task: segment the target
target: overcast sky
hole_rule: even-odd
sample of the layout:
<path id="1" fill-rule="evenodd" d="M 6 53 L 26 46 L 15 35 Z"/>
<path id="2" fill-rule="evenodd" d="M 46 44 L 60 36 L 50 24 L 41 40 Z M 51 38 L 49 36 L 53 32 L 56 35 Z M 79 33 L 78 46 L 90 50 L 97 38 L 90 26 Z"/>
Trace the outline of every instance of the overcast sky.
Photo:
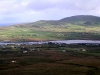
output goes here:
<path id="1" fill-rule="evenodd" d="M 32 22 L 40 20 L 57 20 L 67 17 L 77 15 L 91 15 L 100 16 L 100 0 L 0 0 L 0 24 L 4 24 L 15 23 L 19 23 Z"/>

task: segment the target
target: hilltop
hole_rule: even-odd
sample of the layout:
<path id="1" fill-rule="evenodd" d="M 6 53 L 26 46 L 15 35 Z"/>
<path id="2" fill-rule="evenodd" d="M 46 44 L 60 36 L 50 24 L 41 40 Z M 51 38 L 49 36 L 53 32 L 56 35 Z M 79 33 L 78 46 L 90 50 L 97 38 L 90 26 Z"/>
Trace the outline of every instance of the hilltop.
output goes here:
<path id="1" fill-rule="evenodd" d="M 74 23 L 84 23 L 84 24 L 88 22 L 88 23 L 95 24 L 100 23 L 100 17 L 89 15 L 76 15 L 78 16 L 73 16 L 61 19 L 62 20 L 58 20 L 61 22 Z"/>
<path id="2" fill-rule="evenodd" d="M 20 41 L 35 41 L 50 40 L 63 40 L 74 39 L 72 40 L 77 39 L 86 39 L 84 40 L 88 39 L 95 40 L 100 40 L 100 17 L 88 15 L 76 15 L 78 16 L 73 16 L 64 18 L 60 20 L 42 20 L 34 22 L 28 23 L 19 24 L 7 27 L 1 27 L 0 29 L 0 33 L 1 39 L 0 37 L 1 42 L 3 40 Z"/>
<path id="3" fill-rule="evenodd" d="M 99 24 L 100 22 L 100 17 L 89 15 L 76 15 L 78 16 L 73 16 L 61 19 L 62 20 L 58 20 L 61 22 L 68 23 L 77 24 L 86 25 L 90 25 Z"/>
<path id="4" fill-rule="evenodd" d="M 42 20 L 34 22 L 29 23 L 25 23 L 16 25 L 13 26 L 20 26 L 18 27 L 26 26 L 31 27 L 32 26 L 36 26 L 37 27 L 39 25 L 43 26 L 44 25 L 60 25 L 71 24 L 84 25 L 96 25 L 100 24 L 100 17 L 96 16 L 88 15 L 77 15 L 75 16 L 68 17 L 58 20 Z"/>

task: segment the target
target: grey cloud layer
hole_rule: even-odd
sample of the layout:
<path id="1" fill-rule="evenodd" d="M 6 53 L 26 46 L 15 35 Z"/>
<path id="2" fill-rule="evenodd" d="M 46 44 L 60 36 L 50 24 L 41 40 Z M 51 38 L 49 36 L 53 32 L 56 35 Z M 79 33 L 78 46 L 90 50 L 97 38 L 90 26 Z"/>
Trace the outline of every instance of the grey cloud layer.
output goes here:
<path id="1" fill-rule="evenodd" d="M 63 10 L 62 9 L 66 10 L 70 10 L 71 12 L 71 10 L 84 11 L 88 11 L 88 12 L 92 10 L 98 10 L 100 6 L 100 4 L 99 6 L 100 0 L 8 0 L 10 1 L 4 0 L 5 1 L 3 5 L 1 5 L 0 5 L 1 10 L 2 8 L 1 12 L 8 14 L 6 13 L 12 13 L 10 14 L 15 13 L 15 14 L 19 12 L 21 13 L 26 12 L 30 10 L 35 11 L 43 11 L 47 9 L 51 9 L 55 8 L 59 9 Z M 2 4 L 3 1 L 1 0 L 0 3 L 1 4 Z"/>
<path id="2" fill-rule="evenodd" d="M 0 16 L 6 20 L 11 18 L 15 18 L 15 20 L 16 20 L 20 19 L 19 20 L 24 22 L 25 20 L 25 22 L 28 21 L 34 21 L 42 19 L 59 19 L 64 17 L 76 15 L 87 14 L 93 15 L 100 16 L 100 4 L 99 6 L 100 0 L 0 0 Z M 34 18 L 31 17 L 33 16 Z"/>
<path id="3" fill-rule="evenodd" d="M 53 3 L 53 0 L 49 1 L 45 0 L 37 1 L 39 0 L 35 1 L 31 1 L 27 6 L 32 9 L 35 10 L 41 10 L 39 11 L 51 8 L 56 8 L 70 10 L 75 10 L 73 9 L 78 10 L 93 10 L 99 7 L 100 7 L 99 5 L 100 1 L 100 0 L 58 0 L 60 1 L 55 0 Z"/>

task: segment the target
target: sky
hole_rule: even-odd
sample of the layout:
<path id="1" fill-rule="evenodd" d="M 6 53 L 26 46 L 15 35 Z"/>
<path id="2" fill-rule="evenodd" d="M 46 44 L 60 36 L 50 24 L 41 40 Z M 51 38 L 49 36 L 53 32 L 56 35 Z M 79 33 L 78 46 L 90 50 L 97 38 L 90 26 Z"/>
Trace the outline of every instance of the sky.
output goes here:
<path id="1" fill-rule="evenodd" d="M 41 20 L 59 20 L 63 18 L 72 16 L 77 15 L 89 15 L 100 16 L 100 0 L 0 0 L 0 25 L 8 25 L 12 24 L 21 23 L 33 22 Z"/>

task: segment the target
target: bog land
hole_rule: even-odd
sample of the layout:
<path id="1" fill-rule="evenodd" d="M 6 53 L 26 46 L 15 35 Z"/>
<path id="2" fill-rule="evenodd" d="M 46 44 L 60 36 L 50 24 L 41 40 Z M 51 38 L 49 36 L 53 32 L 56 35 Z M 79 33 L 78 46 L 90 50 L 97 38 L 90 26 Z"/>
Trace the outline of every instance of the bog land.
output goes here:
<path id="1" fill-rule="evenodd" d="M 2 47 L 1 45 L 0 47 L 0 75 L 100 75 L 100 45 L 95 45 L 90 44 L 86 45 L 87 44 L 59 44 L 49 43 L 47 44 L 41 44 L 25 45 L 26 44 L 20 45 L 11 45 L 13 44 L 6 45 Z"/>

